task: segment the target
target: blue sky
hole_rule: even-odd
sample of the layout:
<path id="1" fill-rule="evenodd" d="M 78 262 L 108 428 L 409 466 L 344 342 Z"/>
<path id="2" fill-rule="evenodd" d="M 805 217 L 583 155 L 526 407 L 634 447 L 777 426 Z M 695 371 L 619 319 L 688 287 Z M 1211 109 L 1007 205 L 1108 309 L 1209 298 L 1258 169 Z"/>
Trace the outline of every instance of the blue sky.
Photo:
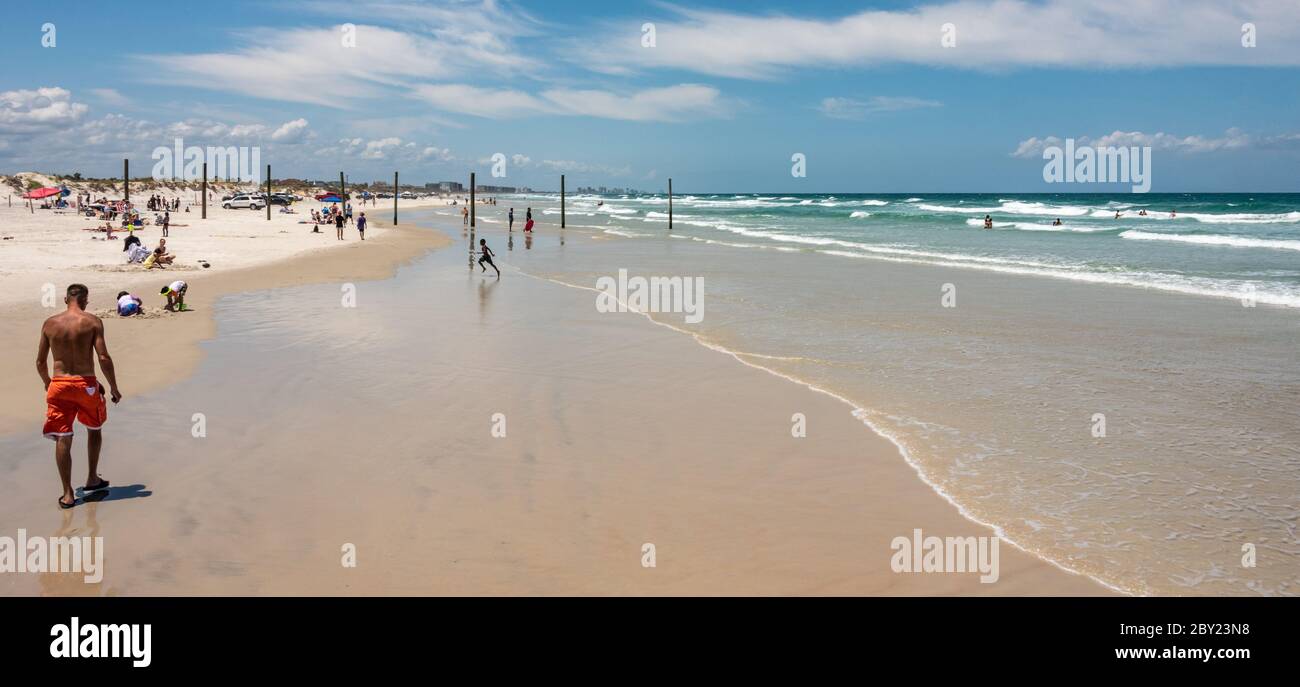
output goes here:
<path id="1" fill-rule="evenodd" d="M 754 2 L 677 5 L 652 2 L 293 2 L 160 3 L 123 1 L 12 5 L 0 33 L 0 172 L 35 171 L 114 175 L 126 156 L 145 174 L 152 150 L 182 135 L 187 145 L 256 145 L 277 176 L 332 178 L 344 169 L 355 180 L 387 179 L 398 168 L 408 181 L 465 180 L 472 169 L 482 182 L 556 189 L 563 170 L 571 187 L 589 184 L 663 190 L 669 175 L 680 192 L 996 192 L 1117 190 L 1126 186 L 1044 184 L 1040 148 L 1053 137 L 1153 147 L 1152 191 L 1300 191 L 1300 3 L 1288 0 L 1241 3 L 1177 0 L 890 2 Z M 489 178 L 494 153 L 507 157 L 505 179 Z M 793 153 L 807 156 L 807 177 L 790 175 Z M 1244 22 L 1256 25 L 1256 47 L 1242 47 Z M 55 47 L 42 47 L 43 24 L 54 23 Z M 654 23 L 655 46 L 643 46 L 643 24 Z M 954 26 L 955 46 L 942 46 L 943 24 Z M 355 25 L 355 46 L 344 46 L 344 24 Z"/>

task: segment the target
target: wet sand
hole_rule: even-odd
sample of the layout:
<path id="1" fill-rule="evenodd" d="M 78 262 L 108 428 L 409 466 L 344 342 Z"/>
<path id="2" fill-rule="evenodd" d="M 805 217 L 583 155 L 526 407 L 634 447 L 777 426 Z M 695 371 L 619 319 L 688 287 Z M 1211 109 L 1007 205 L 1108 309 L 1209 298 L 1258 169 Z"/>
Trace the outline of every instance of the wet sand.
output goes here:
<path id="1" fill-rule="evenodd" d="M 38 534 L 95 532 L 106 539 L 105 581 L 92 586 L 62 575 L 0 575 L 3 594 L 102 594 L 1098 594 L 1105 588 L 1001 543 L 999 581 L 981 585 L 977 573 L 899 574 L 890 570 L 891 540 L 919 529 L 932 536 L 990 536 L 922 483 L 893 445 L 871 432 L 841 402 L 743 364 L 634 314 L 599 313 L 591 293 L 527 277 L 506 266 L 501 280 L 466 271 L 464 248 L 436 251 L 384 281 L 363 282 L 338 250 L 342 264 L 297 275 L 301 285 L 264 290 L 285 281 L 240 282 L 255 291 L 195 305 L 216 318 L 189 377 L 148 393 L 136 393 L 111 411 L 101 472 L 116 484 L 107 500 L 59 513 L 49 442 L 32 433 L 0 438 L 0 522 Z M 341 306 L 340 283 L 356 283 L 356 308 Z M 791 436 L 793 413 L 807 416 L 807 437 Z M 341 565 L 344 545 L 356 546 L 357 567 Z M 74 447 L 74 472 L 84 469 L 84 437 Z M 643 544 L 655 545 L 656 567 L 643 567 Z M 195 413 L 202 413 L 206 436 L 194 437 Z M 492 436 L 503 417 L 506 437 Z M 166 327 L 168 318 L 139 323 Z"/>

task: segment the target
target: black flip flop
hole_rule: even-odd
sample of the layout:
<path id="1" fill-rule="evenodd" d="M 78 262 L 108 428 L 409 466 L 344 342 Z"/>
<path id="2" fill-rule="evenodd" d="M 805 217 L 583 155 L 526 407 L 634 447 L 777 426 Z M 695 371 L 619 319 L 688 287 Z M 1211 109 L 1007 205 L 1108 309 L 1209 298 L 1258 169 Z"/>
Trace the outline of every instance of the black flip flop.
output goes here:
<path id="1" fill-rule="evenodd" d="M 91 492 L 103 490 L 108 488 L 110 484 L 109 480 L 106 480 L 101 477 L 101 481 L 100 484 L 94 487 L 83 487 L 83 492 Z"/>
<path id="2" fill-rule="evenodd" d="M 76 500 L 75 497 L 71 504 L 68 504 L 62 501 L 62 497 L 60 496 L 57 501 L 60 508 L 65 510 L 74 508 L 76 504 Z"/>

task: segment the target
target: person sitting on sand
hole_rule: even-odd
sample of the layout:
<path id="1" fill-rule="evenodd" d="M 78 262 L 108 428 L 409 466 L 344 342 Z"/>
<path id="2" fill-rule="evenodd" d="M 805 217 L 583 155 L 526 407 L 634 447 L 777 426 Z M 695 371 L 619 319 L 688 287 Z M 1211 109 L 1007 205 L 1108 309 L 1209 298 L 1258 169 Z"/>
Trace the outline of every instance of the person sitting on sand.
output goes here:
<path id="1" fill-rule="evenodd" d="M 177 280 L 166 286 L 162 287 L 160 294 L 167 296 L 167 304 L 163 307 L 170 311 L 185 311 L 184 298 L 188 287 L 187 283 L 181 280 Z"/>
<path id="2" fill-rule="evenodd" d="M 124 317 L 142 313 L 143 311 L 143 304 L 142 299 L 126 291 L 122 291 L 118 293 L 117 306 L 117 312 L 119 316 Z"/>
<path id="3" fill-rule="evenodd" d="M 128 237 L 124 242 L 123 248 L 123 252 L 129 251 L 132 246 L 141 244 L 141 240 L 132 233 Z M 111 224 L 109 226 L 110 235 L 111 237 Z"/>
<path id="4" fill-rule="evenodd" d="M 159 245 L 154 249 L 154 264 L 160 266 L 173 264 L 175 256 L 166 251 L 166 239 L 160 239 Z"/>

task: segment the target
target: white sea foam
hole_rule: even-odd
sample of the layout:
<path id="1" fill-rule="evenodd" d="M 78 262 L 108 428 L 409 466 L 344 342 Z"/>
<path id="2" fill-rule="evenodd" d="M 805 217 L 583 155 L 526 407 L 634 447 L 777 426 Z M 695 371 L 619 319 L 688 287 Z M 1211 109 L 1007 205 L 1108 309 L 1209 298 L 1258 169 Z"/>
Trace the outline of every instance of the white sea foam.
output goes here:
<path id="1" fill-rule="evenodd" d="M 1300 211 L 1272 214 L 1250 213 L 1235 213 L 1217 214 L 1195 213 L 1179 213 L 1176 218 L 1186 218 L 1205 223 L 1228 224 L 1258 224 L 1281 223 L 1295 223 L 1300 222 Z"/>
<path id="2" fill-rule="evenodd" d="M 966 214 L 989 214 L 998 213 L 1028 215 L 1061 216 L 1081 216 L 1089 214 L 1091 210 L 1085 207 L 1065 205 L 1061 206 L 1054 206 L 1036 202 L 1008 201 L 1003 203 L 998 207 L 962 207 L 938 205 L 920 203 L 916 206 L 925 210 L 937 212 L 950 212 Z"/>
<path id="3" fill-rule="evenodd" d="M 1089 233 L 1095 233 L 1115 230 L 1113 227 L 1101 226 L 1089 226 L 1038 224 L 1027 222 L 1016 222 L 994 221 L 992 226 L 996 229 L 1013 229 L 1025 231 L 1062 232 Z M 979 218 L 967 218 L 966 224 L 977 227 L 983 227 L 983 220 Z"/>
<path id="4" fill-rule="evenodd" d="M 1168 234 L 1146 232 L 1138 230 L 1130 230 L 1122 233 L 1120 237 L 1125 239 L 1151 241 L 1161 241 L 1194 244 L 1251 248 L 1259 248 L 1300 251 L 1300 240 L 1265 239 L 1246 237 L 1218 235 L 1202 235 Z"/>
<path id="5" fill-rule="evenodd" d="M 855 211 L 850 214 L 850 218 L 863 218 L 870 217 L 871 213 L 863 211 Z"/>

